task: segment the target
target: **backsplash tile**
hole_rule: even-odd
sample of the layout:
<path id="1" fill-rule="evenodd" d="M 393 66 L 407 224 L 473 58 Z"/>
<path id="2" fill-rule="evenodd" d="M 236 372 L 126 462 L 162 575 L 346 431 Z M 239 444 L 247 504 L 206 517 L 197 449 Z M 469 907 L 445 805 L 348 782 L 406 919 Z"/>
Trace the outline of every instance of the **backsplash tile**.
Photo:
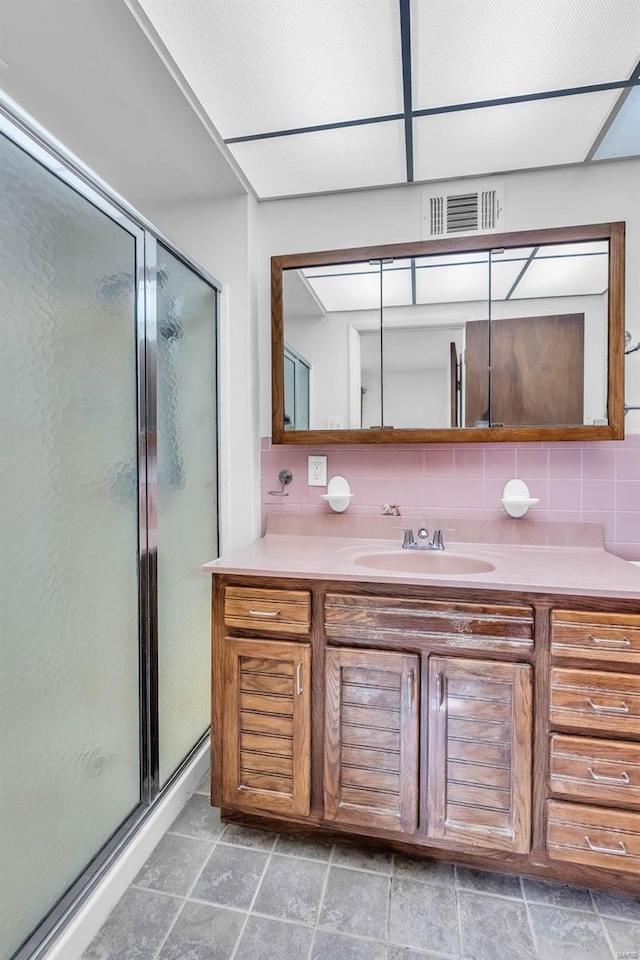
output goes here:
<path id="1" fill-rule="evenodd" d="M 603 523 L 606 549 L 626 559 L 640 560 L 640 435 L 629 435 L 625 441 L 577 443 L 409 445 L 396 448 L 369 445 L 336 447 L 272 445 L 268 437 L 261 440 L 261 494 L 263 517 L 267 512 L 288 511 L 323 514 L 331 509 L 321 498 L 326 489 L 307 486 L 307 456 L 312 453 L 328 456 L 328 477 L 339 474 L 348 478 L 353 495 L 349 513 L 379 515 L 383 503 L 397 503 L 407 515 L 428 511 L 429 515 L 485 519 L 505 517 L 500 500 L 504 484 L 515 476 L 527 481 L 531 495 L 541 499 L 527 514 L 531 520 L 568 521 L 595 521 Z M 285 466 L 294 474 L 287 499 L 270 496 L 268 491 L 278 489 L 277 475 Z"/>

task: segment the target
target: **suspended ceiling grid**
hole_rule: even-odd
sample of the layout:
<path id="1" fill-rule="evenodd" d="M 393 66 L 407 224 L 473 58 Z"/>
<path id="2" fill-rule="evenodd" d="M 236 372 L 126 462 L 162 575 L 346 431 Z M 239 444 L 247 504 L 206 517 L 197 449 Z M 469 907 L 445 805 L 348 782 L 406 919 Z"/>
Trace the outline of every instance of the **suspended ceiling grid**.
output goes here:
<path id="1" fill-rule="evenodd" d="M 608 243 L 599 241 L 540 247 L 515 248 L 499 252 L 433 256 L 390 261 L 384 264 L 383 303 L 386 307 L 487 300 L 489 296 L 489 273 L 491 269 L 491 296 L 493 301 L 568 296 L 600 295 L 606 292 L 608 283 Z M 304 283 L 310 287 L 319 313 L 370 310 L 380 307 L 380 267 L 373 263 L 348 263 L 337 266 L 306 268 L 300 271 Z"/>
<path id="2" fill-rule="evenodd" d="M 477 175 L 640 155 L 640 2 L 631 0 L 421 0 L 129 0 L 141 9 L 260 199 Z"/>

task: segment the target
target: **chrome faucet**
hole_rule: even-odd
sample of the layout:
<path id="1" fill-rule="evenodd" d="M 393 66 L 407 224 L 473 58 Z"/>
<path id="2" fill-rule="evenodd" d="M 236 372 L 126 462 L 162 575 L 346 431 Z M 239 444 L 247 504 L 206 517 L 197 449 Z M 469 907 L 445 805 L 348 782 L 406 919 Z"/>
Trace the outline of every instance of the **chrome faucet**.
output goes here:
<path id="1" fill-rule="evenodd" d="M 402 548 L 407 549 L 430 550 L 437 550 L 441 551 L 445 549 L 442 530 L 438 529 L 434 531 L 433 539 L 430 539 L 429 531 L 423 524 L 418 529 L 416 540 L 412 529 L 400 527 L 396 528 L 403 531 L 403 539 Z"/>

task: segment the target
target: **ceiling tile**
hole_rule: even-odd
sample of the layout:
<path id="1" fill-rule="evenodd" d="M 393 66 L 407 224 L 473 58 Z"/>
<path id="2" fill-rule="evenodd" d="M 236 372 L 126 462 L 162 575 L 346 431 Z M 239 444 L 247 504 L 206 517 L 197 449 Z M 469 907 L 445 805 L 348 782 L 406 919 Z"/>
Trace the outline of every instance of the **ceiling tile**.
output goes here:
<path id="1" fill-rule="evenodd" d="M 473 254 L 473 259 L 466 262 L 454 263 L 447 257 L 422 258 L 416 261 L 416 298 L 418 304 L 443 303 L 453 303 L 467 301 L 479 301 L 488 299 L 489 281 L 488 254 Z"/>
<path id="2" fill-rule="evenodd" d="M 538 255 L 533 259 L 512 295 L 512 299 L 578 296 L 592 294 L 601 294 L 608 289 L 608 258 L 607 254 L 559 256 L 548 256 L 548 249 L 544 248 L 545 253 L 538 260 Z"/>
<path id="3" fill-rule="evenodd" d="M 413 109 L 422 109 L 628 79 L 640 56 L 640 3 L 636 0 L 485 0 L 481 3 L 470 3 L 466 0 L 450 0 L 446 3 L 431 3 L 426 0 L 414 0 L 411 6 Z"/>
<path id="4" fill-rule="evenodd" d="M 380 309 L 380 275 L 379 268 L 372 264 L 359 264 L 344 264 L 345 271 L 341 273 L 307 276 L 308 281 L 327 312 Z M 383 305 L 388 307 L 412 304 L 410 261 L 396 261 L 392 267 L 383 269 Z M 367 269 L 357 269 L 351 273 L 347 272 L 350 266 Z"/>
<path id="5" fill-rule="evenodd" d="M 623 157 L 640 156 L 640 87 L 635 87 L 630 92 L 594 155 L 593 159 L 599 160 Z"/>
<path id="6" fill-rule="evenodd" d="M 138 0 L 147 16 L 222 137 L 227 138 L 403 112 L 399 17 L 397 0 L 367 0 L 366 6 L 342 0 L 267 0 Z"/>
<path id="7" fill-rule="evenodd" d="M 266 198 L 351 189 L 405 182 L 404 124 L 401 120 L 382 123 L 357 126 L 262 140 L 232 144 L 229 148 L 240 165 L 260 198 Z"/>
<path id="8" fill-rule="evenodd" d="M 458 111 L 414 119 L 414 171 L 416 180 L 451 178 L 578 162 L 584 160 L 615 102 L 617 95 L 616 90 L 513 104 Z"/>

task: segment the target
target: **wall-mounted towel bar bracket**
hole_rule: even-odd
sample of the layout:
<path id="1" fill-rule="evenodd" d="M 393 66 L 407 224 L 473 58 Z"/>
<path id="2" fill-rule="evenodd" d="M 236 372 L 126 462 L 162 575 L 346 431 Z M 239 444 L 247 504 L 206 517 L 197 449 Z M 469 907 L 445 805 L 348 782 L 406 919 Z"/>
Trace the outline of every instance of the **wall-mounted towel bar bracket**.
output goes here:
<path id="1" fill-rule="evenodd" d="M 284 469 L 279 472 L 278 479 L 281 485 L 281 489 L 277 491 L 272 490 L 267 493 L 272 496 L 283 497 L 289 496 L 289 493 L 285 489 L 286 486 L 290 484 L 293 478 L 291 471 Z"/>

